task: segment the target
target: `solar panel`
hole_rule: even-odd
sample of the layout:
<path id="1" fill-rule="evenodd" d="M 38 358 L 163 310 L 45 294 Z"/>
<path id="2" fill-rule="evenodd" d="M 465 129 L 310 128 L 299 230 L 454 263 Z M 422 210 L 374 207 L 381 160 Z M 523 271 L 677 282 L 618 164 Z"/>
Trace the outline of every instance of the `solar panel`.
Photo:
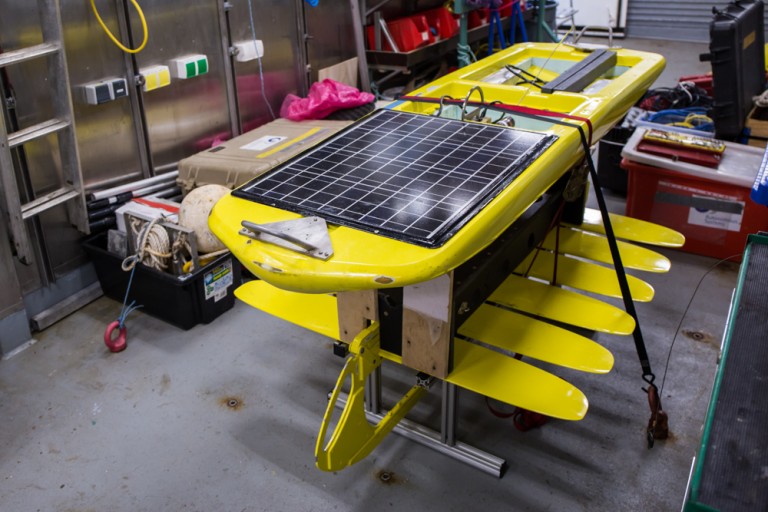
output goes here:
<path id="1" fill-rule="evenodd" d="M 391 110 L 379 110 L 328 139 L 314 148 L 286 162 L 235 191 L 235 196 L 307 215 L 318 215 L 330 222 L 352 227 L 426 247 L 436 247 L 443 244 L 521 173 L 555 140 L 555 136 L 486 124 L 472 123 Z"/>

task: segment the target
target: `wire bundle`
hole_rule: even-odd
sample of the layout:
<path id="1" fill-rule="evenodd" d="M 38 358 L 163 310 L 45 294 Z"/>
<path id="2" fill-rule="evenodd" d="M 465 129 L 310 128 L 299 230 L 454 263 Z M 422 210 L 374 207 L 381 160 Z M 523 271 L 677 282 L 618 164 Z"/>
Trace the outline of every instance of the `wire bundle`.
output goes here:
<path id="1" fill-rule="evenodd" d="M 645 120 L 655 123 L 681 127 L 695 130 L 712 132 L 714 129 L 714 120 L 708 116 L 708 109 L 701 107 L 687 107 L 689 108 L 669 109 L 649 113 Z"/>
<path id="2" fill-rule="evenodd" d="M 700 107 L 709 108 L 712 104 L 712 98 L 705 93 L 707 92 L 698 87 L 692 82 L 680 82 L 676 87 L 672 88 L 667 87 L 654 89 L 648 91 L 638 105 L 641 109 L 652 111 L 656 111 L 694 107 Z"/>

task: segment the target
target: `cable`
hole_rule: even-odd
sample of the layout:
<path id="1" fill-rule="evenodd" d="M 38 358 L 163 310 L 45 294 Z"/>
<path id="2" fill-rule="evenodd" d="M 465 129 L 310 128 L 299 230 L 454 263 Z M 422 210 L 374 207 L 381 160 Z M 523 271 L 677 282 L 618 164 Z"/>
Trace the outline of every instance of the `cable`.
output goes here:
<path id="1" fill-rule="evenodd" d="M 506 65 L 505 68 L 523 82 L 531 85 L 541 90 L 543 82 L 539 79 L 535 77 L 532 79 L 530 79 L 520 73 L 515 67 L 510 65 Z"/>
<path id="2" fill-rule="evenodd" d="M 262 96 L 268 108 L 270 114 L 273 120 L 277 118 L 267 98 L 264 79 L 261 55 L 257 51 L 257 57 L 260 81 Z M 251 33 L 254 46 L 257 47 L 257 40 L 253 12 L 252 0 L 248 0 L 248 6 L 250 25 Z"/>
<path id="3" fill-rule="evenodd" d="M 119 326 L 120 330 L 123 328 L 128 315 L 132 312 L 144 306 L 142 305 L 136 305 L 135 300 L 128 304 L 127 303 L 129 294 L 134 276 L 135 271 L 136 267 L 135 266 L 131 268 L 131 272 L 127 286 L 122 307 L 121 312 L 118 318 Z"/>
<path id="4" fill-rule="evenodd" d="M 691 107 L 697 107 L 710 108 L 712 105 L 712 98 L 708 96 L 705 90 L 696 86 L 693 82 L 680 82 L 676 87 L 663 87 L 650 90 L 645 94 L 638 104 L 641 109 L 652 111 L 659 111 L 667 109 L 679 109 Z"/>
<path id="5" fill-rule="evenodd" d="M 682 327 L 683 322 L 698 291 L 704 279 L 710 272 L 723 263 L 741 255 L 742 254 L 735 254 L 718 261 L 705 272 L 699 280 L 683 313 L 677 327 L 671 344 L 668 352 L 662 380 L 659 390 L 659 395 L 662 396 L 663 391 L 668 369 L 670 363 L 673 347 Z"/>
<path id="6" fill-rule="evenodd" d="M 756 106 L 762 108 L 768 107 L 768 90 L 766 90 L 758 96 L 754 97 L 753 100 Z"/>
<path id="7" fill-rule="evenodd" d="M 148 28 L 144 14 L 140 6 L 136 0 L 129 0 L 134 6 L 139 16 L 144 34 L 143 40 L 139 47 L 135 49 L 128 48 L 121 43 L 112 33 L 108 28 L 102 19 L 95 5 L 95 0 L 90 0 L 91 6 L 95 16 L 102 29 L 118 48 L 127 53 L 136 54 L 144 49 L 148 41 Z"/>
<path id="8" fill-rule="evenodd" d="M 648 114 L 646 120 L 653 123 L 677 126 L 681 126 L 692 129 L 703 131 L 714 131 L 714 121 L 707 114 L 707 109 L 703 107 L 686 107 L 688 108 L 670 109 L 662 110 Z"/>

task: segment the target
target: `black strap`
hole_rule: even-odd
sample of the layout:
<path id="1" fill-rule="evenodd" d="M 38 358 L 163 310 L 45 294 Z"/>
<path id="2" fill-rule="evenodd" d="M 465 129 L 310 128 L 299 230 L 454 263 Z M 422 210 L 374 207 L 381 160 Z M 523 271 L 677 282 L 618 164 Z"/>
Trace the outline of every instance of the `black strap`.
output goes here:
<path id="1" fill-rule="evenodd" d="M 655 378 L 651 368 L 641 329 L 639 320 L 631 294 L 625 270 L 621 258 L 617 242 L 605 201 L 600 185 L 598 176 L 591 156 L 588 151 L 586 158 L 595 191 L 595 194 L 602 217 L 606 235 L 611 253 L 626 311 L 632 316 L 636 323 L 633 335 L 636 349 L 643 373 L 643 379 L 652 386 Z"/>

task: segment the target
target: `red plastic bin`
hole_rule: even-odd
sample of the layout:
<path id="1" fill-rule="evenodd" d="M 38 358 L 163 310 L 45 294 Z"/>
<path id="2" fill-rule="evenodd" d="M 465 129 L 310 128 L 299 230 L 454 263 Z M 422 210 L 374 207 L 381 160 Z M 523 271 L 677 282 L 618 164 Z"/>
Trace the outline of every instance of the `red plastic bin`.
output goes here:
<path id="1" fill-rule="evenodd" d="M 387 27 L 392 37 L 400 52 L 409 52 L 426 45 L 433 43 L 435 39 L 424 15 L 415 15 L 410 17 L 387 21 Z M 375 49 L 375 35 L 374 28 L 372 25 L 367 27 L 368 48 Z M 394 51 L 386 39 L 383 35 L 381 42 L 383 51 Z"/>
<path id="2" fill-rule="evenodd" d="M 742 254 L 748 234 L 768 229 L 768 208 L 753 202 L 749 197 L 751 188 L 643 164 L 623 158 L 620 166 L 628 171 L 628 189 L 626 211 L 628 216 L 656 223 L 679 231 L 685 235 L 686 240 L 683 251 L 720 259 Z M 730 261 L 740 261 L 740 256 Z"/>
<path id="3" fill-rule="evenodd" d="M 470 11 L 467 15 L 467 19 L 468 29 L 474 29 L 488 24 L 489 22 L 488 12 L 487 9 L 477 9 Z M 459 15 L 454 15 L 455 19 L 459 20 Z"/>
<path id="4" fill-rule="evenodd" d="M 505 2 L 497 8 L 499 12 L 500 18 L 504 18 L 508 17 L 512 15 L 512 9 L 515 2 L 509 1 Z M 491 9 L 486 7 L 475 10 L 481 13 L 484 18 L 490 20 L 490 13 Z"/>
<path id="5" fill-rule="evenodd" d="M 704 90 L 708 96 L 713 96 L 713 84 L 712 73 L 701 75 L 695 75 L 681 76 L 677 82 L 692 82 L 696 86 Z"/>
<path id="6" fill-rule="evenodd" d="M 459 31 L 459 22 L 446 7 L 440 7 L 422 12 L 428 23 L 430 28 L 434 29 L 439 39 L 447 39 L 456 35 Z"/>

